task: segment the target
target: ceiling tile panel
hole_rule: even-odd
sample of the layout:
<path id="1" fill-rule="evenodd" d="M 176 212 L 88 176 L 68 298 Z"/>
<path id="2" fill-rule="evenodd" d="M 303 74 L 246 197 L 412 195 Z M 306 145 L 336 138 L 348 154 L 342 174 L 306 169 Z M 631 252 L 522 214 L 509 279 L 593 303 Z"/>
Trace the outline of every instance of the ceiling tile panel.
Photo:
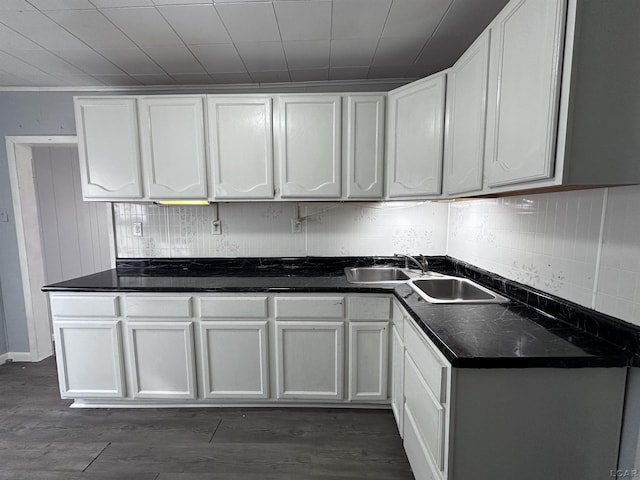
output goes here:
<path id="1" fill-rule="evenodd" d="M 105 9 L 101 10 L 105 15 L 108 18 L 141 48 L 150 47 L 157 47 L 167 45 L 183 45 L 182 41 L 162 16 L 157 9 L 146 7 L 138 7 L 136 8 L 119 8 Z"/>
<path id="2" fill-rule="evenodd" d="M 234 43 L 253 42 L 272 42 L 281 41 L 281 38 L 272 4 L 270 3 L 247 3 L 243 4 L 220 4 L 215 6 L 217 10 L 232 38 Z"/>
<path id="3" fill-rule="evenodd" d="M 95 77 L 103 84 L 109 86 L 137 86 L 141 85 L 141 82 L 130 76 L 126 75 L 96 75 Z"/>
<path id="4" fill-rule="evenodd" d="M 402 66 L 398 65 L 399 66 L 372 66 L 369 70 L 367 78 L 373 79 L 386 78 L 400 78 L 404 77 L 410 65 L 406 65 Z"/>
<path id="5" fill-rule="evenodd" d="M 329 71 L 328 67 L 323 69 L 317 69 L 295 70 L 290 71 L 291 80 L 295 82 L 302 81 L 325 81 L 329 79 Z"/>
<path id="6" fill-rule="evenodd" d="M 237 73 L 225 73 L 213 74 L 212 77 L 216 83 L 221 84 L 230 84 L 251 83 L 252 79 L 247 72 L 241 72 Z"/>
<path id="7" fill-rule="evenodd" d="M 84 72 L 48 51 L 42 50 L 27 50 L 23 51 L 11 52 L 23 61 L 28 63 L 33 66 L 50 74 L 57 75 L 71 75 L 84 74 Z"/>
<path id="8" fill-rule="evenodd" d="M 70 49 L 52 50 L 52 52 L 78 68 L 84 72 L 91 75 L 95 74 L 98 75 L 123 74 L 124 72 L 115 65 L 107 60 L 95 51 L 88 49 Z"/>
<path id="9" fill-rule="evenodd" d="M 379 43 L 373 60 L 372 65 L 377 67 L 399 65 L 409 65 L 413 64 L 423 47 L 425 42 L 424 38 L 382 38 Z"/>
<path id="10" fill-rule="evenodd" d="M 369 67 L 339 67 L 335 68 L 331 67 L 329 72 L 329 76 L 330 80 L 347 80 L 366 79 L 369 71 Z"/>
<path id="11" fill-rule="evenodd" d="M 431 36 L 444 16 L 452 1 L 453 0 L 394 0 L 383 33 L 383 37 L 390 38 L 403 38 L 416 37 L 425 39 Z"/>
<path id="12" fill-rule="evenodd" d="M 214 45 L 200 45 L 192 46 L 189 48 L 204 67 L 208 73 L 214 74 L 223 73 L 233 73 L 246 72 L 246 69 L 234 45 L 224 44 L 216 44 Z"/>
<path id="13" fill-rule="evenodd" d="M 213 5 L 200 5 L 178 6 L 173 6 L 157 7 L 160 12 L 187 45 L 202 44 L 231 43 L 231 39 L 228 34 Z"/>
<path id="14" fill-rule="evenodd" d="M 19 77 L 13 74 L 2 71 L 0 71 L 0 86 L 7 87 L 18 86 L 33 85 L 33 83 L 21 77 Z"/>
<path id="15" fill-rule="evenodd" d="M 139 48 L 135 47 L 130 49 L 101 49 L 99 53 L 116 65 L 125 72 L 130 75 L 135 74 L 141 75 L 150 74 L 162 74 L 167 73 Z"/>
<path id="16" fill-rule="evenodd" d="M 24 11 L 35 10 L 35 8 L 25 0 L 0 0 L 0 11 Z"/>
<path id="17" fill-rule="evenodd" d="M 172 77 L 181 85 L 204 85 L 213 84 L 214 82 L 210 75 L 206 74 L 172 74 Z"/>
<path id="18" fill-rule="evenodd" d="M 276 2 L 274 5 L 279 28 L 283 41 L 310 40 L 328 40 L 331 36 L 331 9 L 332 5 L 330 1 L 297 1 Z"/>
<path id="19" fill-rule="evenodd" d="M 291 78 L 288 71 L 263 71 L 259 72 L 250 72 L 250 75 L 255 83 L 271 83 L 290 82 Z"/>
<path id="20" fill-rule="evenodd" d="M 3 70 L 19 77 L 22 77 L 36 85 L 47 85 L 56 84 L 59 82 L 51 83 L 54 82 L 54 78 L 37 68 L 15 57 L 0 51 L 0 64 Z"/>
<path id="21" fill-rule="evenodd" d="M 86 48 L 86 45 L 77 38 L 69 33 L 62 27 L 38 11 L 25 11 L 23 12 L 0 12 L 0 22 L 20 33 L 36 43 L 48 49 L 69 49 Z"/>
<path id="22" fill-rule="evenodd" d="M 29 0 L 30 3 L 38 9 L 42 11 L 56 10 L 75 9 L 95 9 L 94 5 L 88 0 Z"/>
<path id="23" fill-rule="evenodd" d="M 63 81 L 69 85 L 74 86 L 100 86 L 104 84 L 96 78 L 90 75 L 82 74 L 83 75 L 78 75 L 60 76 L 59 78 Z"/>
<path id="24" fill-rule="evenodd" d="M 382 33 L 391 5 L 391 0 L 335 0 L 333 3 L 333 14 L 332 39 L 357 39 L 378 38 Z"/>
<path id="25" fill-rule="evenodd" d="M 284 47 L 288 68 L 294 70 L 303 70 L 317 68 L 326 68 L 329 66 L 330 50 L 330 41 L 303 41 L 285 42 Z"/>
<path id="26" fill-rule="evenodd" d="M 331 52 L 330 63 L 331 67 L 366 67 L 370 66 L 373 56 L 375 52 L 378 39 L 370 39 L 336 40 L 331 41 Z"/>
<path id="27" fill-rule="evenodd" d="M 213 0 L 152 0 L 155 5 L 176 5 L 197 4 L 214 4 Z"/>
<path id="28" fill-rule="evenodd" d="M 165 47 L 147 48 L 144 51 L 169 74 L 205 74 L 206 72 L 202 66 L 191 53 L 187 47 L 183 46 L 163 46 Z"/>
<path id="29" fill-rule="evenodd" d="M 153 85 L 174 85 L 178 83 L 172 78 L 168 75 L 133 75 L 134 78 L 139 81 L 144 85 L 152 86 Z"/>
<path id="30" fill-rule="evenodd" d="M 243 61 L 249 72 L 270 71 L 277 71 L 286 70 L 287 68 L 283 47 L 280 42 L 257 42 L 255 43 L 239 43 L 236 46 Z"/>
<path id="31" fill-rule="evenodd" d="M 14 31 L 2 24 L 0 24 L 0 49 L 5 51 L 12 50 L 41 50 L 41 47 L 24 36 Z"/>
<path id="32" fill-rule="evenodd" d="M 101 13 L 97 10 L 60 10 L 46 13 L 50 18 L 90 46 L 97 49 L 102 48 L 132 48 L 136 45 L 128 38 Z"/>
<path id="33" fill-rule="evenodd" d="M 98 8 L 123 7 L 153 6 L 154 5 L 152 0 L 91 0 L 92 3 Z"/>

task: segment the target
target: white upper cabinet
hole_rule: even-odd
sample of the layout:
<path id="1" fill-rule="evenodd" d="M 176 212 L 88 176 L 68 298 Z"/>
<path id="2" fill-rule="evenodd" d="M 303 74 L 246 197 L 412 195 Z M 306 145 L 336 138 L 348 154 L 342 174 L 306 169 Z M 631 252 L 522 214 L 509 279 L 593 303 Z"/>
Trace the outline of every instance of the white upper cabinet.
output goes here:
<path id="1" fill-rule="evenodd" d="M 445 146 L 444 161 L 445 169 L 444 176 L 445 190 L 448 195 L 462 194 L 481 190 L 483 185 L 484 145 L 489 59 L 490 30 L 486 30 L 449 71 L 447 79 L 447 94 Z"/>
<path id="2" fill-rule="evenodd" d="M 383 195 L 384 153 L 384 145 L 385 95 L 347 95 L 345 99 L 344 116 L 345 120 L 344 163 L 344 173 L 345 185 L 344 194 L 346 199 L 381 199 Z"/>
<path id="3" fill-rule="evenodd" d="M 207 199 L 207 181 L 203 98 L 199 96 L 161 96 L 159 97 L 142 97 L 139 102 L 140 134 L 146 181 L 148 199 Z"/>
<path id="4" fill-rule="evenodd" d="M 544 179 L 553 177 L 557 127 L 561 61 L 564 43 L 565 2 L 556 0 L 517 0 L 508 4 L 491 25 L 491 42 L 486 147 L 486 180 L 489 188 Z"/>
<path id="5" fill-rule="evenodd" d="M 392 198 L 437 196 L 441 193 L 444 125 L 445 91 L 445 74 L 440 73 L 389 92 L 389 105 L 387 139 L 387 197 Z"/>
<path id="6" fill-rule="evenodd" d="M 208 96 L 209 148 L 212 165 L 212 177 L 213 191 L 210 196 L 216 199 L 268 199 L 274 197 L 273 164 L 272 101 L 270 97 Z"/>
<path id="7" fill-rule="evenodd" d="M 141 199 L 143 195 L 138 137 L 138 125 L 136 112 L 136 99 L 131 97 L 98 98 L 87 97 L 74 99 L 83 196 L 84 200 L 135 199 Z"/>
<path id="8" fill-rule="evenodd" d="M 279 97 L 279 140 L 280 198 L 307 198 L 328 199 L 341 198 L 341 97 L 337 95 L 284 95 Z"/>

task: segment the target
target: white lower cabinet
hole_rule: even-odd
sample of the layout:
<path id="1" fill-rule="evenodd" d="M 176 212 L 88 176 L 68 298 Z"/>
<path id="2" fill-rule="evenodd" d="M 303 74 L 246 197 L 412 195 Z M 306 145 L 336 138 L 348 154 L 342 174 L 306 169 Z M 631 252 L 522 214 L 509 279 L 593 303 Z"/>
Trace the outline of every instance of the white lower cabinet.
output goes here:
<path id="1" fill-rule="evenodd" d="M 203 381 L 204 398 L 253 399 L 267 399 L 269 395 L 268 322 L 264 321 L 223 321 L 201 322 L 200 327 L 201 349 L 201 369 Z"/>
<path id="2" fill-rule="evenodd" d="M 349 328 L 349 400 L 353 401 L 364 400 L 384 400 L 388 398 L 387 394 L 388 346 L 389 326 L 388 322 L 351 322 Z"/>
<path id="3" fill-rule="evenodd" d="M 278 321 L 276 325 L 277 336 L 276 345 L 278 398 L 318 400 L 341 400 L 345 397 L 343 391 L 344 377 L 344 321 Z"/>
<path id="4" fill-rule="evenodd" d="M 391 395 L 391 406 L 398 428 L 401 437 L 404 437 L 403 428 L 404 394 L 404 344 L 399 330 L 395 326 L 392 328 L 391 341 Z"/>
<path id="5" fill-rule="evenodd" d="M 125 393 L 120 320 L 99 320 L 86 318 L 69 321 L 63 320 L 55 322 L 54 327 L 55 345 L 61 395 L 64 398 L 122 398 Z"/>
<path id="6" fill-rule="evenodd" d="M 193 321 L 141 321 L 139 322 L 129 322 L 127 326 L 127 336 L 130 364 L 130 372 L 133 389 L 133 397 L 143 399 L 196 399 L 194 340 Z"/>

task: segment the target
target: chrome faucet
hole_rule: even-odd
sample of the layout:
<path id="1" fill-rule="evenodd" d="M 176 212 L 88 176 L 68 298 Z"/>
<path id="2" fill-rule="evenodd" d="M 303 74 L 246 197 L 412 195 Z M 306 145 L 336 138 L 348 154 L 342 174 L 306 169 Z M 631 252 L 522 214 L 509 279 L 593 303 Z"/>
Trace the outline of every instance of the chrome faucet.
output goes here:
<path id="1" fill-rule="evenodd" d="M 405 263 L 403 268 L 409 268 L 409 259 L 418 266 L 423 274 L 427 273 L 428 267 L 428 262 L 426 258 L 422 255 L 418 256 L 419 260 L 410 255 L 404 254 L 400 254 L 396 253 L 393 257 L 399 257 L 404 258 Z"/>

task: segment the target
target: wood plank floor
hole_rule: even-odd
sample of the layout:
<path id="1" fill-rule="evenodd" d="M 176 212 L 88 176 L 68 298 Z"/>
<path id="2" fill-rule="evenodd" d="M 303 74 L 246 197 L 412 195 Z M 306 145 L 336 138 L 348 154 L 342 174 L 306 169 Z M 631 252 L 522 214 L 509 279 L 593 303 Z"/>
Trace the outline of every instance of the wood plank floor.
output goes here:
<path id="1" fill-rule="evenodd" d="M 0 366 L 0 480 L 219 480 L 355 480 L 413 480 L 391 410 L 231 408 L 165 409 L 68 409 L 71 402 L 59 398 L 55 361 L 51 358 L 38 363 L 13 363 Z"/>

